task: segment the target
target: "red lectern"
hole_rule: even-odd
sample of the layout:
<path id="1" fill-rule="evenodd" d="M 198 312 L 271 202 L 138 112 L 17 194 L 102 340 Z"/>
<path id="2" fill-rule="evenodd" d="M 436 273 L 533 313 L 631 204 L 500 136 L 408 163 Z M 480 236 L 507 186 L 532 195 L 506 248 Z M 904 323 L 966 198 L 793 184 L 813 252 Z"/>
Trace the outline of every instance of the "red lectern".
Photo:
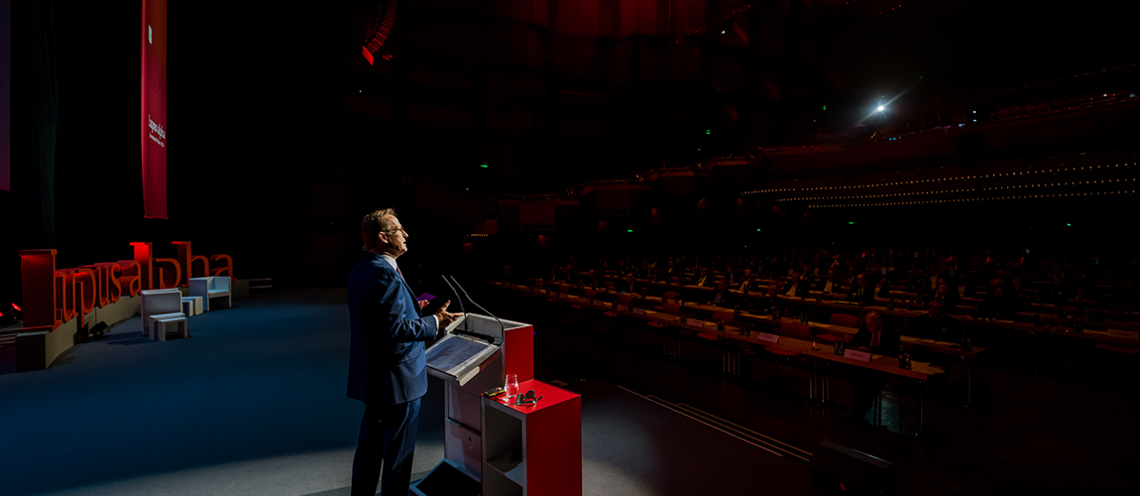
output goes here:
<path id="1" fill-rule="evenodd" d="M 482 438 L 484 459 L 482 474 L 483 496 L 582 496 L 582 482 L 581 395 L 535 380 L 519 383 L 519 395 L 532 390 L 539 399 L 535 405 L 519 407 L 514 400 L 502 397 L 482 399 Z"/>

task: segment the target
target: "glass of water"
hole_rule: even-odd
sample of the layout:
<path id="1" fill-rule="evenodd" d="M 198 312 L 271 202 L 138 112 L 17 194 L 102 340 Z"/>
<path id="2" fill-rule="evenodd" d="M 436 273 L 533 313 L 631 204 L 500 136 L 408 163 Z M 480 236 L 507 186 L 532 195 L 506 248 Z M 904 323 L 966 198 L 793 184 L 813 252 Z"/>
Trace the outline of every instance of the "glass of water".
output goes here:
<path id="1" fill-rule="evenodd" d="M 507 374 L 506 377 L 504 389 L 508 398 L 514 398 L 518 393 L 519 388 L 517 374 Z"/>

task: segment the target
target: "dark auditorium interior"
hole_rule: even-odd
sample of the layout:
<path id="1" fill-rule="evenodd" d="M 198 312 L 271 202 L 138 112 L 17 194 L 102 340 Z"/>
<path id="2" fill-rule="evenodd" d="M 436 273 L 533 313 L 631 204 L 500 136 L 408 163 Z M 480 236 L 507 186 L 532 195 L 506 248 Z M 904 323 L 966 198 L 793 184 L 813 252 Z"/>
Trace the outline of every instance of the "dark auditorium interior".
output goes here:
<path id="1" fill-rule="evenodd" d="M 1137 178 L 1140 172 L 1140 65 L 1134 20 L 1119 3 L 1009 0 L 352 0 L 344 2 L 171 2 L 165 11 L 166 219 L 143 211 L 148 182 L 139 149 L 140 125 L 140 43 L 140 3 L 3 0 L 5 158 L 0 199 L 0 493 L 14 495 L 147 495 L 154 494 L 347 495 L 363 404 L 344 396 L 349 351 L 348 276 L 361 257 L 360 218 L 376 209 L 394 207 L 410 241 L 399 265 L 411 288 L 475 313 L 533 325 L 533 379 L 581 395 L 581 495 L 890 494 L 905 495 L 1130 494 L 1140 450 L 1140 290 Z M 31 313 L 26 250 L 55 250 L 55 270 L 137 258 L 139 242 L 151 242 L 154 257 L 173 257 L 184 240 L 200 255 L 227 254 L 235 294 L 231 307 L 182 320 L 192 337 L 164 340 L 146 336 L 146 316 L 133 314 L 93 331 L 84 324 L 59 355 L 25 370 Z M 432 377 L 421 415 L 413 480 L 423 480 L 444 458 L 450 425 L 441 380 Z M 492 487 L 486 474 L 482 494 L 535 494 Z M 441 273 L 462 283 L 466 298 L 441 282 Z M 54 306 L 67 295 L 57 270 Z"/>

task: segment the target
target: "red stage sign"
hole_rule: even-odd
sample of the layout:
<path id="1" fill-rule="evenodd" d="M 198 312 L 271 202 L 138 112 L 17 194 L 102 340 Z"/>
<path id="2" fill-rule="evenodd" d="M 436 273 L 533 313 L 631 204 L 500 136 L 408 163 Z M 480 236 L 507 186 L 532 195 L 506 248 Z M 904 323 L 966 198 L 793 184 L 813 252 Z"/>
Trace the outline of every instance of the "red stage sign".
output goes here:
<path id="1" fill-rule="evenodd" d="M 120 297 L 136 297 L 141 290 L 187 287 L 190 277 L 223 276 L 233 278 L 233 263 L 230 255 L 220 254 L 209 257 L 192 255 L 190 241 L 174 241 L 177 251 L 177 258 L 154 258 L 152 242 L 132 242 L 134 259 L 107 263 L 98 263 L 75 268 L 55 269 L 56 249 L 20 250 L 23 294 L 24 328 L 28 332 L 32 328 L 50 331 L 78 316 L 78 329 L 85 325 L 84 316 L 95 308 L 119 301 Z"/>
<path id="2" fill-rule="evenodd" d="M 142 0 L 141 98 L 141 149 L 144 217 L 167 219 L 166 148 L 166 120 L 167 34 L 167 0 Z"/>

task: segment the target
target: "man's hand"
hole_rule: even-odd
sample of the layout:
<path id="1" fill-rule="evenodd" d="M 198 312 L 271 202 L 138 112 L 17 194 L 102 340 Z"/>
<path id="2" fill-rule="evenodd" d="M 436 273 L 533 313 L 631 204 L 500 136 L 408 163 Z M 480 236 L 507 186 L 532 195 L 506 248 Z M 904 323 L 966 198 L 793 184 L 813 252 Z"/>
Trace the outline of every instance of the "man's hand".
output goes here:
<path id="1" fill-rule="evenodd" d="M 449 305 L 450 301 L 446 301 L 438 311 L 434 314 L 438 320 L 438 338 L 444 337 L 447 333 L 446 329 L 450 324 L 463 315 L 462 313 L 450 313 L 446 312 Z"/>
<path id="2" fill-rule="evenodd" d="M 419 309 L 421 310 L 425 308 L 425 307 L 429 305 L 429 300 L 418 300 Z"/>

